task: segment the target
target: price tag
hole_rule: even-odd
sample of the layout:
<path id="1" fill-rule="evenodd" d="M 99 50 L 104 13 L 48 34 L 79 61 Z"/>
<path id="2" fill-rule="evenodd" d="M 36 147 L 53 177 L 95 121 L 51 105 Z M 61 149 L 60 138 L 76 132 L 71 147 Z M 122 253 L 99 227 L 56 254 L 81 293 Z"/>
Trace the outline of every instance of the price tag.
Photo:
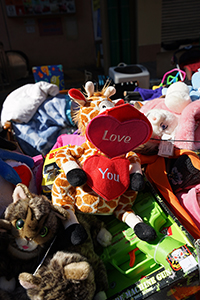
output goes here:
<path id="1" fill-rule="evenodd" d="M 179 263 L 182 268 L 184 273 L 185 273 L 196 266 L 197 264 L 196 260 L 195 259 L 192 255 L 189 256 L 180 261 Z"/>
<path id="2" fill-rule="evenodd" d="M 170 141 L 161 141 L 159 145 L 159 149 L 158 154 L 160 156 L 166 157 L 173 156 L 174 152 L 174 144 Z"/>

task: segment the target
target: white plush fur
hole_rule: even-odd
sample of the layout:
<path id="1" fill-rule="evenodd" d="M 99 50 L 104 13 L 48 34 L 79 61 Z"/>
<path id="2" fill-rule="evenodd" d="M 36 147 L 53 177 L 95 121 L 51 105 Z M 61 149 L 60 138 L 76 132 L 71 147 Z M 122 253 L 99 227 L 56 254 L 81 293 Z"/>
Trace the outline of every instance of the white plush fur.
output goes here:
<path id="1" fill-rule="evenodd" d="M 166 135 L 173 137 L 174 135 L 175 129 L 177 128 L 178 124 L 178 117 L 174 114 L 166 110 L 162 109 L 155 109 L 157 108 L 149 110 L 149 111 L 146 115 L 152 125 L 153 131 L 152 137 L 159 137 L 162 139 L 163 136 Z"/>
<path id="2" fill-rule="evenodd" d="M 104 92 L 104 96 L 109 97 L 110 97 L 116 93 L 116 89 L 112 86 L 108 86 L 110 87 L 107 87 L 106 91 Z"/>
<path id="3" fill-rule="evenodd" d="M 168 87 L 165 98 L 165 104 L 170 110 L 175 112 L 177 113 L 181 113 L 186 106 L 191 103 L 191 99 L 189 95 L 189 87 L 183 82 L 177 82 L 175 83 L 174 83 Z"/>
<path id="4" fill-rule="evenodd" d="M 94 91 L 94 86 L 93 82 L 89 81 L 87 83 L 86 81 L 85 88 L 85 89 L 89 98 L 90 97 L 93 95 Z"/>

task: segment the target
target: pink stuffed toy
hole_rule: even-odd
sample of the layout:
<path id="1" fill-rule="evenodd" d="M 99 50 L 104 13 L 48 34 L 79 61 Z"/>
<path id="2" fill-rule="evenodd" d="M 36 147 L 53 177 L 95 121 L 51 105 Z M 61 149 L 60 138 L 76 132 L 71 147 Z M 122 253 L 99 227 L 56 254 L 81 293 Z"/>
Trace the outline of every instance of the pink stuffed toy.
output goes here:
<path id="1" fill-rule="evenodd" d="M 185 83 L 181 82 L 176 82 L 171 85 L 167 90 L 165 98 L 159 98 L 152 100 L 148 101 L 145 105 L 142 106 L 140 111 L 144 113 L 147 117 L 151 123 L 153 128 L 153 133 L 150 141 L 146 143 L 140 151 L 144 154 L 151 154 L 157 152 L 158 147 L 161 140 L 170 140 L 174 141 L 174 146 L 178 148 L 183 149 L 191 150 L 195 151 L 200 149 L 200 101 L 196 101 L 192 102 L 189 95 L 189 88 Z"/>
<path id="2" fill-rule="evenodd" d="M 189 89 L 185 83 L 181 82 L 177 82 L 172 84 L 167 90 L 165 98 L 158 98 L 149 101 L 141 107 L 140 111 L 144 113 L 152 124 L 153 132 L 150 140 L 143 146 L 134 151 L 139 152 L 145 155 L 158 153 L 158 149 L 160 148 L 161 141 L 169 141 L 171 140 L 177 150 L 181 149 L 187 153 L 187 150 L 196 151 L 200 149 L 200 101 L 198 100 L 192 102 L 189 95 Z M 170 160 L 168 160 L 166 169 L 156 169 L 157 174 L 162 174 L 166 173 L 173 192 L 181 205 L 189 215 L 197 227 L 200 230 L 200 174 L 199 159 L 196 155 L 196 166 L 192 161 L 188 154 L 179 154 L 181 155 L 175 159 L 172 153 Z M 171 201 L 170 198 L 170 205 L 174 208 Z M 159 183 L 157 187 L 159 188 Z"/>

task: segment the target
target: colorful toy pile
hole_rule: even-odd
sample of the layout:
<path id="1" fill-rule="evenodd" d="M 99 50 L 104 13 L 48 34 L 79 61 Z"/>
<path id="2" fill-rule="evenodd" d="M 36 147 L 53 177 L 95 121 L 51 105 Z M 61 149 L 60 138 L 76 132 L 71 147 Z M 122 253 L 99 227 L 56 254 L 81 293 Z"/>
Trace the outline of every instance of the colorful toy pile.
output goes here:
<path id="1" fill-rule="evenodd" d="M 181 300 L 200 293 L 199 278 L 200 238 L 200 161 L 199 157 L 200 143 L 200 105 L 197 89 L 199 72 L 194 73 L 191 87 L 178 79 L 179 73 L 174 78 L 170 77 L 169 87 L 163 84 L 158 87 L 163 96 L 159 97 L 156 90 L 146 91 L 137 88 L 137 94 L 141 91 L 139 105 L 127 103 L 122 99 L 113 100 L 116 92 L 113 86 L 105 85 L 101 91 L 96 90 L 92 81 L 85 83 L 85 93 L 73 88 L 68 91 L 68 95 L 59 93 L 57 85 L 42 82 L 22 88 L 9 96 L 2 107 L 3 127 L 9 122 L 15 134 L 16 145 L 26 145 L 21 139 L 24 126 L 28 135 L 25 151 L 14 148 L 9 142 L 6 149 L 0 149 L 0 185 L 6 187 L 7 199 L 0 195 L 1 218 L 0 223 L 0 298 L 5 299 L 68 299 L 105 300 L 158 299 Z M 34 110 L 24 114 L 23 107 L 7 116 L 6 112 L 10 104 L 19 103 L 19 99 L 26 96 Z M 34 102 L 32 91 L 36 94 L 40 85 L 38 102 Z M 72 126 L 77 131 L 72 133 L 67 132 Z M 50 112 L 55 106 L 56 110 L 52 118 Z M 151 95 L 151 99 L 144 99 L 144 95 Z M 44 134 L 39 133 L 40 128 Z"/>

